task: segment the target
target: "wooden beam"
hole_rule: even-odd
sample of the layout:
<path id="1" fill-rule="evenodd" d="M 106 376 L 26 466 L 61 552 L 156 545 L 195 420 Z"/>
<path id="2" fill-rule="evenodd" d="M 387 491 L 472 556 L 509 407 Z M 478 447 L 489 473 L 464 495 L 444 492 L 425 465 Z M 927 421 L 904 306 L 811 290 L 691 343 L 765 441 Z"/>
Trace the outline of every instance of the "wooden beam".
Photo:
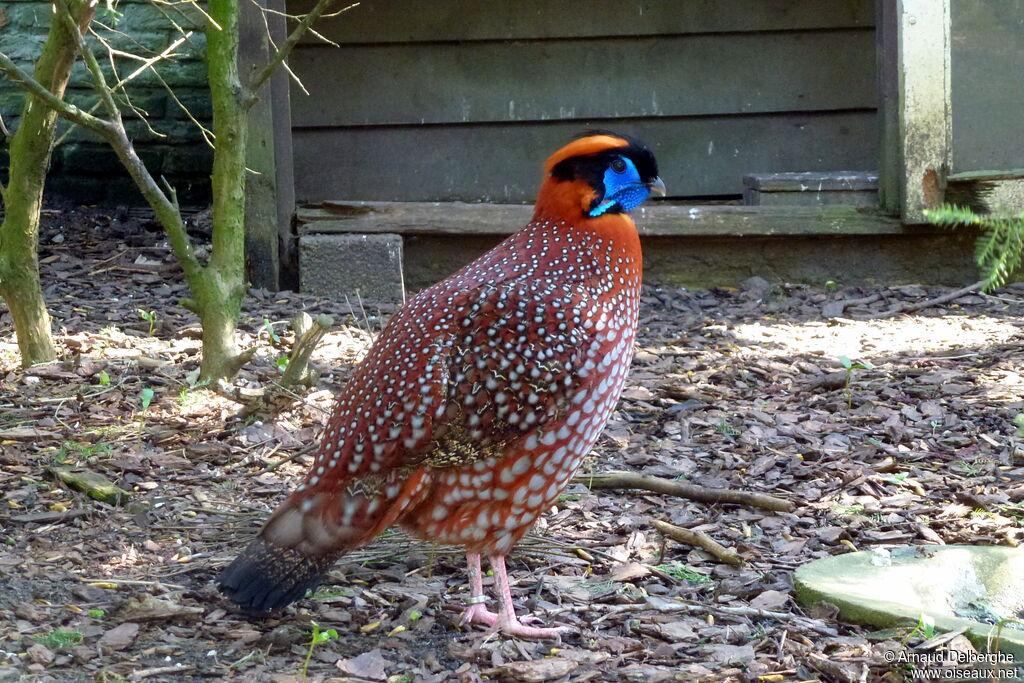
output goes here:
<path id="1" fill-rule="evenodd" d="M 290 76 L 285 68 L 279 68 L 268 83 L 273 129 L 274 153 L 276 176 L 277 229 L 279 246 L 279 283 L 283 289 L 298 290 L 298 267 L 293 228 L 295 211 L 295 184 L 291 125 Z M 281 45 L 287 35 L 288 28 L 285 16 L 286 0 L 268 0 L 269 8 L 277 11 L 267 16 L 270 33 L 277 45 Z"/>
<path id="2" fill-rule="evenodd" d="M 798 207 L 768 206 L 687 206 L 656 204 L 636 210 L 634 217 L 640 234 L 646 236 L 802 236 L 907 234 L 899 220 L 872 209 L 846 206 Z M 530 221 L 534 207 L 526 205 L 492 204 L 397 202 L 325 202 L 314 207 L 300 207 L 297 212 L 299 235 L 326 233 L 395 233 L 405 235 L 425 235 L 500 236 L 510 234 Z"/>
<path id="3" fill-rule="evenodd" d="M 899 120 L 899 93 L 897 31 L 897 3 L 892 0 L 876 0 L 876 59 L 879 142 L 878 152 L 879 184 L 879 202 L 882 210 L 891 215 L 900 215 L 900 180 L 901 174 Z"/>
<path id="4" fill-rule="evenodd" d="M 247 173 L 245 187 L 246 202 L 245 227 L 246 277 L 253 286 L 275 291 L 279 290 L 279 252 L 276 155 L 274 143 L 275 125 L 271 100 L 271 87 L 264 87 L 248 114 L 248 128 L 246 158 Z M 270 48 L 263 12 L 266 8 L 268 0 L 241 3 L 239 54 L 239 73 L 245 81 L 250 81 L 268 61 Z"/>
<path id="5" fill-rule="evenodd" d="M 952 161 L 950 0 L 879 0 L 880 105 L 882 129 L 880 184 L 883 206 L 898 213 L 905 223 L 925 223 L 924 210 L 938 206 L 943 200 L 946 184 Z"/>

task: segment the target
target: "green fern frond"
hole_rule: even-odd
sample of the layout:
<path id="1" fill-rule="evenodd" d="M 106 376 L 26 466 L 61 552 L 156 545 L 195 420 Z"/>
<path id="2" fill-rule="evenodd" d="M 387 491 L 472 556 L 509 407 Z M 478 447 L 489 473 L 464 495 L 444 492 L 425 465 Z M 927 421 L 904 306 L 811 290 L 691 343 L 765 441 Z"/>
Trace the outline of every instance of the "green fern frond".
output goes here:
<path id="1" fill-rule="evenodd" d="M 996 218 L 977 214 L 968 207 L 943 205 L 939 209 L 925 211 L 926 217 L 937 225 L 945 227 L 960 227 L 967 226 L 980 228 L 981 232 L 977 239 L 975 251 L 975 259 L 986 282 L 983 291 L 991 291 L 1000 287 L 1020 268 L 1024 257 L 1024 213 L 1015 218 Z"/>

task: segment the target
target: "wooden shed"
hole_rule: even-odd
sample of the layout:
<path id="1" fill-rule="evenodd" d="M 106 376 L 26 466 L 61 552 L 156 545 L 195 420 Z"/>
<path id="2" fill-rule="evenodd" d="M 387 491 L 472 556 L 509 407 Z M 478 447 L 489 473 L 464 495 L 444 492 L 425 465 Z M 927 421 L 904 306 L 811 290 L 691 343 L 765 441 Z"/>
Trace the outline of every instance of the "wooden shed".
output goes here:
<path id="1" fill-rule="evenodd" d="M 976 182 L 979 174 L 1002 184 L 1011 207 L 1024 163 L 1024 129 L 1016 112 L 1024 110 L 1024 0 L 674 0 L 474 2 L 470 0 L 362 0 L 359 6 L 324 21 L 317 30 L 339 46 L 309 38 L 297 48 L 289 63 L 303 87 L 277 81 L 262 115 L 274 132 L 273 154 L 261 156 L 271 187 L 253 202 L 265 216 L 278 212 L 277 234 L 264 233 L 264 241 L 279 239 L 283 264 L 306 258 L 303 287 L 335 294 L 358 285 L 345 274 L 368 269 L 348 267 L 368 259 L 384 284 L 364 283 L 370 293 L 387 294 L 399 265 L 413 290 L 446 276 L 528 220 L 542 162 L 549 153 L 584 128 L 606 128 L 634 134 L 652 145 L 670 194 L 638 214 L 650 280 L 686 284 L 729 284 L 754 274 L 786 280 L 961 281 L 971 276 L 970 238 L 921 227 L 923 209 L 941 202 L 948 183 Z M 287 0 L 288 13 L 302 13 L 312 0 Z"/>

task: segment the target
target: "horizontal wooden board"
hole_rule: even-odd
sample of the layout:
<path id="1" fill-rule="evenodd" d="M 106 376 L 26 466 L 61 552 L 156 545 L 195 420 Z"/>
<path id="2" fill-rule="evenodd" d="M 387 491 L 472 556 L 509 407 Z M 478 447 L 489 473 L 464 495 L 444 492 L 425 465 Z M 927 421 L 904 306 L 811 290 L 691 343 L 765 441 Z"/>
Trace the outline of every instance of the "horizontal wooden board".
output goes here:
<path id="1" fill-rule="evenodd" d="M 583 121 L 554 123 L 441 126 L 404 126 L 328 129 L 296 129 L 293 134 L 297 200 L 301 203 L 335 199 L 351 200 L 528 202 L 534 199 L 544 159 L 584 127 Z M 744 174 L 791 171 L 873 170 L 878 163 L 874 110 L 810 114 L 648 119 L 599 121 L 599 126 L 635 135 L 650 144 L 671 197 L 741 194 Z"/>
<path id="2" fill-rule="evenodd" d="M 301 48 L 294 53 L 290 65 L 310 95 L 292 87 L 292 121 L 296 127 L 363 125 L 526 121 L 622 117 L 700 115 L 846 109 L 876 107 L 873 29 L 845 29 L 825 32 L 785 32 L 544 41 L 443 44 L 400 44 Z"/>
<path id="3" fill-rule="evenodd" d="M 1024 78 L 1024 0 L 959 0 L 951 4 L 953 153 L 953 171 L 960 172 L 974 170 L 1001 170 L 1019 168 L 1024 164 Z"/>
<path id="4" fill-rule="evenodd" d="M 744 186 L 764 191 L 787 192 L 817 192 L 828 191 L 877 190 L 878 184 L 877 174 L 872 172 L 854 172 L 833 171 L 820 173 L 800 172 L 788 172 L 768 174 L 753 174 L 744 177 Z"/>
<path id="5" fill-rule="evenodd" d="M 793 30 L 872 26 L 874 21 L 873 0 L 659 0 L 576 0 L 572 2 L 544 0 L 523 0 L 496 2 L 457 0 L 434 0 L 428 2 L 405 0 L 361 0 L 359 6 L 337 16 L 321 20 L 316 27 L 319 32 L 338 43 L 496 40 L 623 35 Z M 305 13 L 315 4 L 315 0 L 288 0 L 287 7 L 290 14 Z M 315 36 L 308 36 L 304 42 L 316 42 Z"/>
<path id="6" fill-rule="evenodd" d="M 656 201 L 642 206 L 633 213 L 640 234 L 646 236 L 679 236 L 860 235 L 907 234 L 899 221 L 876 210 L 843 206 L 826 207 L 678 206 Z M 404 235 L 508 235 L 530 221 L 534 209 L 527 205 L 449 203 L 387 202 L 341 203 L 327 202 L 319 206 L 298 207 L 299 235 L 330 233 L 398 233 Z"/>

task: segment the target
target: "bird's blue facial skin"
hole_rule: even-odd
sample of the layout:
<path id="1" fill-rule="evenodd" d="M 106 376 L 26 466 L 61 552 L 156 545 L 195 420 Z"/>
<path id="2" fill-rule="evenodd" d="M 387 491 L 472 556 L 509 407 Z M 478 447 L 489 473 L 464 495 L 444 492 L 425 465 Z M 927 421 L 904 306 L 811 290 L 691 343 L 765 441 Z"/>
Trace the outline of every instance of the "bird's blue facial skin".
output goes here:
<path id="1" fill-rule="evenodd" d="M 603 178 L 604 192 L 602 201 L 588 213 L 592 217 L 600 216 L 616 205 L 623 211 L 627 212 L 639 205 L 648 198 L 650 192 L 647 186 L 643 183 L 635 166 L 629 158 L 620 156 L 606 169 Z"/>

